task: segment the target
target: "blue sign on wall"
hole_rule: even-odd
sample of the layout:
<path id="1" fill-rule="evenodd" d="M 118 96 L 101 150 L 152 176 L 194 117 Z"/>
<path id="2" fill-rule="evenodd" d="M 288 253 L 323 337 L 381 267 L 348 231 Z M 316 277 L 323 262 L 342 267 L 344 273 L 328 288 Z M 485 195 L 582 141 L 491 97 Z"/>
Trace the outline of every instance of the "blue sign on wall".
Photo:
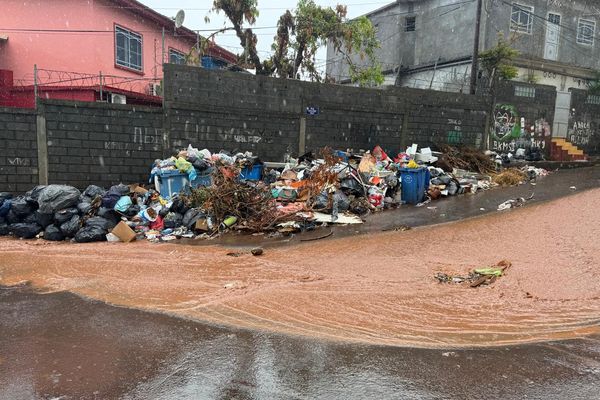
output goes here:
<path id="1" fill-rule="evenodd" d="M 312 106 L 308 106 L 310 107 L 306 107 L 306 114 L 311 116 L 315 116 L 320 114 L 320 108 L 318 107 Z"/>

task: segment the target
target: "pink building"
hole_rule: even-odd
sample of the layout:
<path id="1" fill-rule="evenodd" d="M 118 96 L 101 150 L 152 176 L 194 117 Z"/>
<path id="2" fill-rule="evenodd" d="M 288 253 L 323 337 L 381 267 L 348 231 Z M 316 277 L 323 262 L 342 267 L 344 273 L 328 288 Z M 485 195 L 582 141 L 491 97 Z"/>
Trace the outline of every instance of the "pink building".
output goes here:
<path id="1" fill-rule="evenodd" d="M 173 21 L 134 0 L 1 0 L 0 23 L 0 87 L 8 87 L 13 82 L 15 89 L 11 93 L 12 102 L 4 97 L 4 105 L 0 92 L 0 105 L 31 106 L 31 100 L 14 102 L 22 96 L 22 92 L 32 90 L 22 88 L 33 84 L 34 64 L 40 71 L 38 75 L 39 95 L 51 98 L 72 98 L 80 100 L 100 100 L 100 91 L 104 92 L 101 100 L 111 101 L 111 94 L 120 94 L 135 103 L 136 96 L 143 103 L 158 94 L 156 86 L 162 77 L 162 62 L 184 63 L 186 56 L 200 39 L 196 33 L 184 27 L 176 28 Z M 212 45 L 203 64 L 222 66 L 236 63 L 236 55 L 216 45 Z M 71 93 L 65 93 L 66 88 L 72 88 Z M 115 97 L 121 101 L 124 97 Z"/>

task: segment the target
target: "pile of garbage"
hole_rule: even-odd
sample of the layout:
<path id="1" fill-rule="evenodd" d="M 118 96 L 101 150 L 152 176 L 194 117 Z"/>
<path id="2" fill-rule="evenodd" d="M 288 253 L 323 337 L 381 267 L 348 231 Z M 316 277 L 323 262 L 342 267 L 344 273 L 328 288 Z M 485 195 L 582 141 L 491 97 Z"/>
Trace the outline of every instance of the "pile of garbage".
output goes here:
<path id="1" fill-rule="evenodd" d="M 40 237 L 52 241 L 71 239 L 77 242 L 112 241 L 128 242 L 137 238 L 153 241 L 168 241 L 181 238 L 214 238 L 228 231 L 241 231 L 259 234 L 288 234 L 330 224 L 361 224 L 366 214 L 407 204 L 420 205 L 443 197 L 486 190 L 498 185 L 494 182 L 495 162 L 481 151 L 446 147 L 446 153 L 436 153 L 427 148 L 421 149 L 415 144 L 392 158 L 379 146 L 367 152 L 336 151 L 325 148 L 317 155 L 311 152 L 283 163 L 265 163 L 250 153 L 230 154 L 226 152 L 213 153 L 206 149 L 199 150 L 191 146 L 164 160 L 156 160 L 150 174 L 150 187 L 119 184 L 106 189 L 92 185 L 81 192 L 76 188 L 63 185 L 37 186 L 22 196 L 13 197 L 7 193 L 0 193 L 0 235 L 11 235 L 22 238 Z M 540 169 L 525 167 L 514 173 L 520 179 L 534 179 L 547 173 Z"/>

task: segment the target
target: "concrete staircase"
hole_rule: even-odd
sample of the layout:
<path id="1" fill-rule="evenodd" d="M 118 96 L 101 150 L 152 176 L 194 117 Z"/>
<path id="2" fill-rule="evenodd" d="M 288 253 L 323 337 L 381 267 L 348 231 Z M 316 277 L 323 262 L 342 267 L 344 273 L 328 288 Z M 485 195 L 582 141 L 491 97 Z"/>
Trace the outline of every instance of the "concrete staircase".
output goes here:
<path id="1" fill-rule="evenodd" d="M 587 156 L 585 155 L 584 151 L 580 149 L 575 145 L 570 142 L 564 138 L 552 138 L 551 145 L 551 159 L 554 161 L 583 161 L 587 160 Z"/>

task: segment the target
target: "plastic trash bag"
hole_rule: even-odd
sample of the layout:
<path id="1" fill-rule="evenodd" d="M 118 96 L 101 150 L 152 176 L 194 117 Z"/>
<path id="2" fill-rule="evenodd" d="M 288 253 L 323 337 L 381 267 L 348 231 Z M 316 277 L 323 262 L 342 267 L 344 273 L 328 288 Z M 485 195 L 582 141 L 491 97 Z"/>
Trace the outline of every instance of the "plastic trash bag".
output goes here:
<path id="1" fill-rule="evenodd" d="M 182 226 L 183 219 L 183 215 L 173 212 L 169 212 L 163 219 L 164 223 L 164 227 L 167 229 L 174 229 L 179 227 Z"/>
<path id="2" fill-rule="evenodd" d="M 103 229 L 99 226 L 86 226 L 78 231 L 75 236 L 75 241 L 79 243 L 84 243 L 95 242 L 106 241 L 106 235 L 108 232 L 107 230 Z"/>
<path id="3" fill-rule="evenodd" d="M 14 196 L 10 193 L 6 192 L 0 192 L 0 204 L 6 200 L 12 199 L 13 197 Z"/>
<path id="4" fill-rule="evenodd" d="M 37 217 L 34 211 L 33 213 L 28 215 L 23 218 L 22 219 L 20 222 L 27 223 L 36 224 L 37 222 Z"/>
<path id="5" fill-rule="evenodd" d="M 45 228 L 53 223 L 54 218 L 54 214 L 47 214 L 41 213 L 38 209 L 34 214 L 35 218 L 35 222 L 43 228 Z"/>
<path id="6" fill-rule="evenodd" d="M 123 214 L 128 218 L 132 218 L 138 214 L 140 212 L 141 208 L 140 206 L 136 205 L 131 205 Z"/>
<path id="7" fill-rule="evenodd" d="M 5 200 L 0 200 L 0 217 L 5 217 L 9 212 L 11 208 L 12 204 L 12 200 L 8 199 L 3 199 Z"/>
<path id="8" fill-rule="evenodd" d="M 170 211 L 173 212 L 183 215 L 190 209 L 180 197 L 173 197 L 171 206 Z"/>
<path id="9" fill-rule="evenodd" d="M 84 224 L 85 227 L 98 227 L 106 231 L 107 231 L 113 228 L 116 224 L 114 221 L 111 221 L 105 218 L 98 216 L 97 217 L 93 217 L 86 220 Z"/>
<path id="10" fill-rule="evenodd" d="M 77 206 L 77 208 L 79 212 L 81 215 L 85 215 L 89 213 L 92 209 L 92 206 L 90 202 L 88 201 L 81 201 Z"/>
<path id="11" fill-rule="evenodd" d="M 317 195 L 314 202 L 313 207 L 316 210 L 325 210 L 329 208 L 329 201 L 328 194 L 324 191 Z"/>
<path id="12" fill-rule="evenodd" d="M 119 200 L 124 195 L 114 186 L 102 196 L 102 207 L 109 209 L 114 209 L 115 206 Z"/>
<path id="13" fill-rule="evenodd" d="M 36 186 L 32 189 L 30 191 L 26 192 L 26 196 L 32 198 L 32 199 L 37 201 L 39 195 L 43 189 L 47 187 L 46 185 L 39 185 L 37 186 Z"/>
<path id="14" fill-rule="evenodd" d="M 126 195 L 121 197 L 120 197 L 116 204 L 115 203 L 114 210 L 121 213 L 123 213 L 127 211 L 127 210 L 133 203 L 130 197 Z"/>
<path id="15" fill-rule="evenodd" d="M 453 179 L 447 184 L 446 189 L 447 190 L 449 195 L 456 195 L 459 189 L 459 185 L 457 181 Z"/>
<path id="16" fill-rule="evenodd" d="M 73 237 L 80 230 L 81 226 L 81 220 L 79 216 L 73 216 L 70 220 L 60 225 L 60 229 L 64 236 L 67 237 Z"/>
<path id="17" fill-rule="evenodd" d="M 57 224 L 60 225 L 70 220 L 73 216 L 78 215 L 79 211 L 78 208 L 69 208 L 67 209 L 61 210 L 54 213 L 54 219 Z"/>
<path id="18" fill-rule="evenodd" d="M 59 227 L 58 227 L 54 225 L 49 225 L 45 228 L 44 232 L 43 237 L 45 240 L 52 241 L 63 241 L 65 238 Z"/>
<path id="19" fill-rule="evenodd" d="M 186 228 L 191 229 L 195 224 L 198 220 L 205 217 L 205 215 L 201 210 L 197 209 L 189 209 L 184 216 L 182 221 L 182 225 L 188 227 Z"/>
<path id="20" fill-rule="evenodd" d="M 40 191 L 37 201 L 41 212 L 46 213 L 53 213 L 57 211 L 75 206 L 78 202 L 81 194 L 79 190 L 72 186 L 60 185 L 49 185 Z"/>
<path id="21" fill-rule="evenodd" d="M 0 225 L 0 236 L 5 236 L 9 235 L 10 232 L 9 225 L 5 223 L 1 224 Z"/>
<path id="22" fill-rule="evenodd" d="M 11 210 L 17 217 L 22 218 L 26 216 L 31 214 L 38 208 L 35 200 L 23 196 L 19 196 L 11 200 Z"/>
<path id="23" fill-rule="evenodd" d="M 182 157 L 180 157 L 176 160 L 175 165 L 178 170 L 183 173 L 187 173 L 190 169 L 191 168 L 193 168 L 192 164 Z"/>
<path id="24" fill-rule="evenodd" d="M 84 191 L 81 196 L 85 196 L 91 200 L 95 199 L 98 196 L 103 196 L 106 192 L 107 191 L 103 188 L 95 185 L 89 185 Z"/>
<path id="25" fill-rule="evenodd" d="M 43 229 L 36 223 L 17 223 L 9 226 L 11 233 L 15 236 L 20 238 L 31 239 L 37 236 Z"/>
<path id="26" fill-rule="evenodd" d="M 5 217 L 6 220 L 9 225 L 11 224 L 15 224 L 16 223 L 21 222 L 21 218 L 15 214 L 13 210 L 11 208 Z"/>
<path id="27" fill-rule="evenodd" d="M 341 191 L 340 192 L 339 190 L 334 193 L 333 197 L 333 201 L 334 207 L 338 210 L 336 211 L 344 212 L 348 210 L 350 206 L 350 201 L 346 195 Z"/>

